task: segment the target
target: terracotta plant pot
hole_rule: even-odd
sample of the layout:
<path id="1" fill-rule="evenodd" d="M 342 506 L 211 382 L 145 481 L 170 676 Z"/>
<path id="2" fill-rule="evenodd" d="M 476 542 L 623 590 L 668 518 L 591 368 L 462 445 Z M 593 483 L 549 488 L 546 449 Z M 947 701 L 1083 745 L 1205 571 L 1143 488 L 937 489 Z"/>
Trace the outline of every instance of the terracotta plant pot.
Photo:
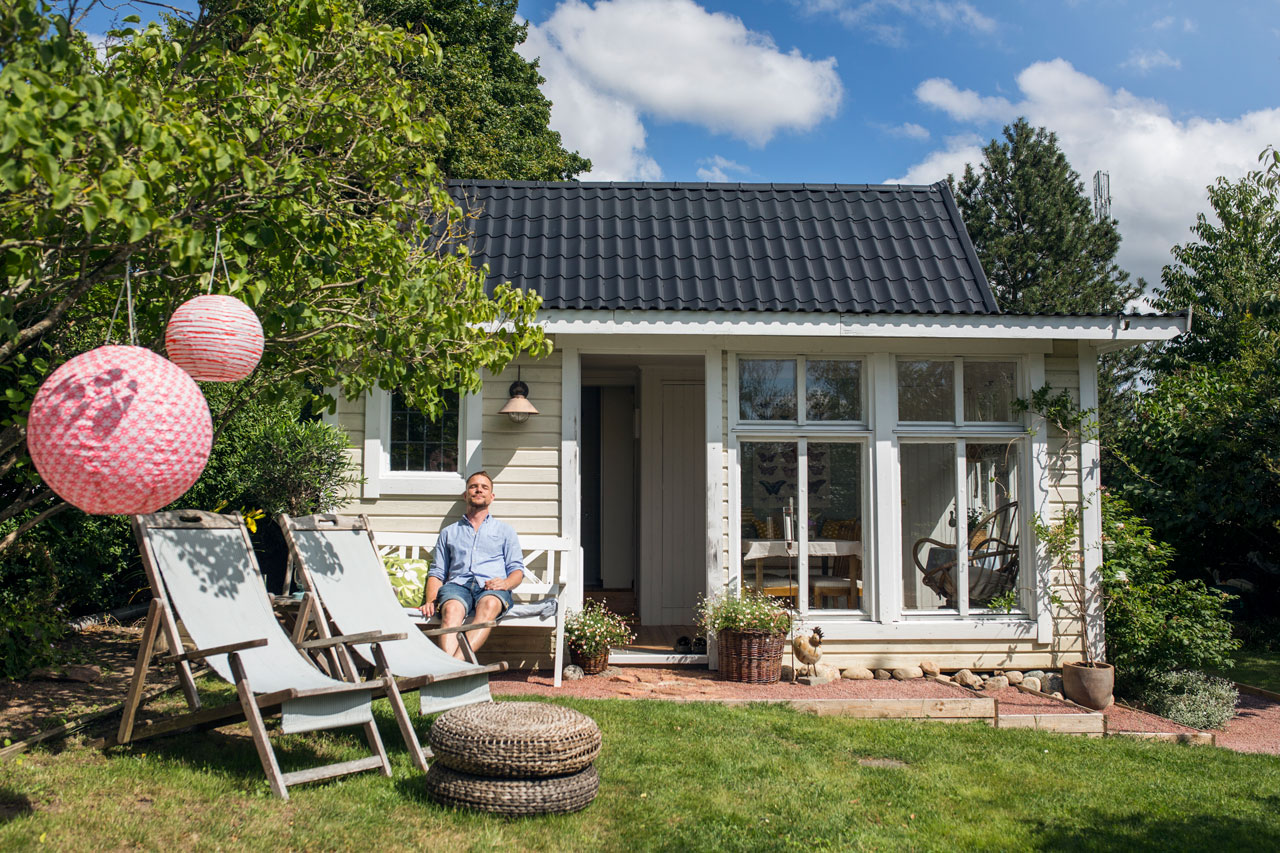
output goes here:
<path id="1" fill-rule="evenodd" d="M 570 648 L 570 659 L 572 663 L 582 668 L 585 674 L 590 675 L 600 674 L 607 668 L 609 659 L 609 652 L 608 648 L 604 652 L 591 656 L 581 655 L 577 650 Z"/>
<path id="2" fill-rule="evenodd" d="M 1100 711 L 1110 706 L 1113 702 L 1114 676 L 1114 666 L 1104 663 L 1095 663 L 1091 665 L 1083 662 L 1065 663 L 1062 670 L 1064 696 L 1078 704 L 1091 709 Z"/>

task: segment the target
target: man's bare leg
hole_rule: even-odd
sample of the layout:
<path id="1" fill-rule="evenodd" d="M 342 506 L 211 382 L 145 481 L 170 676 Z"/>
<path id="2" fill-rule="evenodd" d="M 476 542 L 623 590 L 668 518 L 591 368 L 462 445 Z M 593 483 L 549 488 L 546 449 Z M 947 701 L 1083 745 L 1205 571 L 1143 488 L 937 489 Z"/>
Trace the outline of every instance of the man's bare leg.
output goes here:
<path id="1" fill-rule="evenodd" d="M 503 612 L 503 602 L 495 595 L 486 595 L 481 597 L 476 604 L 476 612 L 475 623 L 493 621 Z M 473 650 L 477 652 L 485 642 L 491 632 L 491 628 L 482 628 L 466 632 L 467 638 Z"/>
<path id="2" fill-rule="evenodd" d="M 466 616 L 466 609 L 461 602 L 455 599 L 448 599 L 443 605 L 441 613 L 441 623 L 443 628 L 454 628 L 462 625 Z M 439 636 L 440 646 L 444 652 L 458 659 L 463 659 L 457 633 L 447 633 Z"/>

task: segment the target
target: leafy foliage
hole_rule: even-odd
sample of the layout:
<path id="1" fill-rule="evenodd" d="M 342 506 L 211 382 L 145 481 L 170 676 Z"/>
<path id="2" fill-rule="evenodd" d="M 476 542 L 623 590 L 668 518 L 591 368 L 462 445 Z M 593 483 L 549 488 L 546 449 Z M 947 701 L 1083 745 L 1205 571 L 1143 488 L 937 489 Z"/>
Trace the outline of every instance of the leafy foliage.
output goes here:
<path id="1" fill-rule="evenodd" d="M 1238 692 L 1232 683 L 1224 679 L 1197 671 L 1178 670 L 1156 674 L 1140 693 L 1140 700 L 1155 713 L 1179 723 L 1199 729 L 1222 729 L 1235 714 Z"/>
<path id="2" fill-rule="evenodd" d="M 331 511 L 344 503 L 347 489 L 361 482 L 361 478 L 352 475 L 352 461 L 348 454 L 348 437 L 339 427 L 325 423 L 278 418 L 261 424 L 251 439 L 244 456 L 246 467 L 254 473 L 251 484 L 245 491 L 243 501 L 273 515 L 283 512 L 296 516 Z"/>
<path id="3" fill-rule="evenodd" d="M 587 598 L 581 610 L 570 612 L 565 619 L 565 643 L 583 657 L 593 657 L 606 651 L 612 647 L 625 645 L 633 640 L 635 635 L 622 616 L 609 610 L 602 601 Z"/>
<path id="4" fill-rule="evenodd" d="M 0 551 L 60 506 L 35 476 L 25 455 L 25 416 L 35 386 L 58 362 L 101 341 L 127 264 L 134 274 L 139 342 L 158 349 L 166 317 L 206 284 L 215 229 L 220 228 L 230 275 L 216 286 L 253 306 L 267 331 L 267 351 L 245 388 L 246 396 L 271 395 L 289 377 L 355 397 L 376 385 L 400 388 L 411 404 L 435 413 L 445 389 L 475 391 L 482 368 L 497 372 L 521 352 L 544 355 L 550 347 L 534 320 L 539 297 L 501 285 L 486 295 L 484 274 L 456 244 L 464 224 L 460 208 L 446 194 L 432 156 L 444 144 L 445 122 L 429 112 L 423 92 L 400 73 L 408 65 L 430 67 L 440 50 L 427 37 L 373 23 L 339 0 L 273 1 L 263 24 L 228 40 L 228 17 L 215 14 L 115 33 L 106 63 L 64 17 L 45 17 L 37 0 L 18 0 L 0 9 L 0 248 L 0 384 L 9 389 L 0 404 L 0 520 L 23 519 L 0 543 Z"/>
<path id="5" fill-rule="evenodd" d="M 25 543 L 16 555 L 16 559 L 0 563 L 0 678 L 21 678 L 35 668 L 55 663 L 59 656 L 55 643 L 66 631 L 63 608 L 57 604 L 59 592 L 55 568 L 42 552 Z M 29 560 L 37 563 L 32 571 Z"/>
<path id="6" fill-rule="evenodd" d="M 1104 593 L 1106 600 L 1106 636 L 1109 660 L 1116 665 L 1121 681 L 1132 688 L 1157 674 L 1179 669 L 1199 669 L 1231 667 L 1230 655 L 1240 646 L 1232 637 L 1229 609 L 1231 597 L 1196 580 L 1179 580 L 1168 566 L 1174 554 L 1172 547 L 1155 539 L 1150 528 L 1138 517 L 1124 500 L 1104 491 L 1102 500 Z"/>
<path id="7" fill-rule="evenodd" d="M 716 634 L 722 630 L 763 632 L 769 634 L 786 634 L 791 628 L 792 616 L 781 601 L 767 596 L 753 588 L 747 588 L 739 595 L 725 594 L 711 600 L 699 599 L 695 619 L 697 626 L 707 633 Z"/>
<path id="8" fill-rule="evenodd" d="M 1056 135 L 1021 118 L 1003 129 L 1004 141 L 992 140 L 983 150 L 984 161 L 977 170 L 968 164 L 956 191 L 956 200 L 999 305 L 1008 312 L 1112 313 L 1119 311 L 1142 290 L 1114 262 L 1121 238 L 1114 221 L 1096 221 L 1083 184 L 1058 146 Z"/>

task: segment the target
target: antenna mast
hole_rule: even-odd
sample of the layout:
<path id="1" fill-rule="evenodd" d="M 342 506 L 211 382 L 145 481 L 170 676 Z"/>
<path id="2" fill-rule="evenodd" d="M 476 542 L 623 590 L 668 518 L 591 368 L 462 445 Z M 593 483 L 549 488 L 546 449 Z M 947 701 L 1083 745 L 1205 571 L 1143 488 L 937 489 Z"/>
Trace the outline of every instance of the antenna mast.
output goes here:
<path id="1" fill-rule="evenodd" d="M 1109 172 L 1098 171 L 1093 175 L 1093 201 L 1095 218 L 1100 221 L 1107 221 L 1111 219 L 1111 202 Z"/>

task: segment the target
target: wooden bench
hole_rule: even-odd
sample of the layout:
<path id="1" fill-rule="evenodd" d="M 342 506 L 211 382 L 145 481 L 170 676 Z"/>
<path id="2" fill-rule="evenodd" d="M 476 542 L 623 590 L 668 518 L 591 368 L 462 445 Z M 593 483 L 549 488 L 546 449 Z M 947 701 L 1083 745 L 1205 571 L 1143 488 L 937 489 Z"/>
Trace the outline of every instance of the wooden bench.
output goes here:
<path id="1" fill-rule="evenodd" d="M 554 632 L 554 686 L 561 686 L 564 650 L 565 592 L 569 587 L 566 569 L 573 564 L 568 558 L 570 549 L 567 540 L 558 537 L 540 536 L 520 536 L 520 542 L 525 564 L 524 580 L 513 592 L 514 606 L 497 620 L 499 626 L 548 628 Z M 375 532 L 375 539 L 382 554 L 430 562 L 438 534 L 411 532 Z M 428 620 L 416 615 L 423 625 L 431 626 L 439 624 L 439 615 Z"/>

